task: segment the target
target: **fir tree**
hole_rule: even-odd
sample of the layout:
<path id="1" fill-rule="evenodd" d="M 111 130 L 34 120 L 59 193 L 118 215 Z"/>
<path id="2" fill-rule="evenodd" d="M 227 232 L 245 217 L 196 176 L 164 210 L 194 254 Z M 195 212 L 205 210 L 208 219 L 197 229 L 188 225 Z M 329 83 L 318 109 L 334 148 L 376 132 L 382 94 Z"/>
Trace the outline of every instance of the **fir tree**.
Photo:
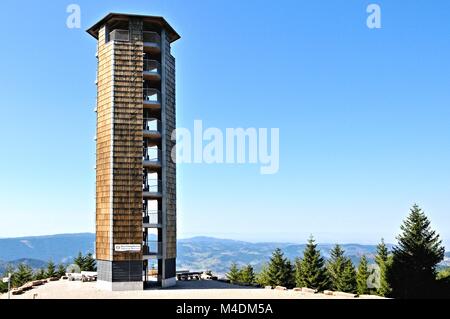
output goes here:
<path id="1" fill-rule="evenodd" d="M 377 294 L 381 296 L 389 296 L 391 290 L 388 278 L 389 268 L 390 267 L 392 258 L 389 256 L 389 252 L 387 247 L 383 239 L 382 239 L 380 244 L 377 245 L 377 253 L 375 259 L 376 263 L 379 267 L 379 271 L 378 276 L 379 274 L 378 282 L 379 286 L 377 288 Z"/>
<path id="2" fill-rule="evenodd" d="M 328 275 L 326 269 L 324 265 L 325 264 L 324 260 L 321 256 L 312 236 L 311 236 L 305 248 L 302 259 L 297 259 L 296 264 L 295 278 L 297 287 L 306 287 L 322 291 L 329 287 L 329 280 Z"/>
<path id="3" fill-rule="evenodd" d="M 230 267 L 229 271 L 226 275 L 227 279 L 230 280 L 231 283 L 236 283 L 240 281 L 240 272 L 236 264 L 237 263 L 232 263 Z"/>
<path id="4" fill-rule="evenodd" d="M 359 295 L 368 294 L 369 292 L 368 283 L 369 276 L 368 263 L 367 259 L 365 255 L 363 255 L 360 260 L 360 262 L 358 268 L 356 280 L 357 284 L 357 292 Z"/>
<path id="5" fill-rule="evenodd" d="M 340 245 L 336 244 L 334 248 L 330 252 L 330 258 L 327 264 L 327 269 L 330 279 L 331 283 L 330 285 L 331 289 L 335 290 L 339 290 L 341 285 L 340 283 L 345 266 L 346 261 L 346 257 L 344 255 L 344 251 Z"/>
<path id="6" fill-rule="evenodd" d="M 96 271 L 96 262 L 94 258 L 93 257 L 92 253 L 88 253 L 87 255 L 82 258 L 83 259 L 82 268 L 83 271 Z"/>
<path id="7" fill-rule="evenodd" d="M 393 253 L 392 268 L 389 277 L 391 284 L 393 297 L 400 298 L 428 298 L 434 296 L 436 285 L 436 266 L 443 260 L 445 251 L 439 236 L 435 231 L 431 229 L 429 220 L 416 203 L 412 208 L 409 215 L 401 227 L 402 233 L 397 237 L 398 241 L 398 245 L 394 248 Z"/>
<path id="8" fill-rule="evenodd" d="M 3 280 L 0 280 L 0 293 L 4 293 L 8 291 L 8 283 L 4 283 Z"/>
<path id="9" fill-rule="evenodd" d="M 35 272 L 34 275 L 34 280 L 40 280 L 45 279 L 47 278 L 45 269 L 41 268 Z"/>
<path id="10" fill-rule="evenodd" d="M 377 254 L 375 258 L 377 265 L 381 267 L 382 262 L 383 263 L 386 263 L 388 259 L 389 253 L 388 249 L 385 243 L 383 238 L 382 238 L 380 243 L 377 246 Z"/>
<path id="11" fill-rule="evenodd" d="M 266 286 L 270 285 L 269 281 L 268 272 L 268 264 L 263 264 L 263 265 L 260 272 L 257 274 L 255 279 L 257 284 L 258 284 L 262 286 Z"/>
<path id="12" fill-rule="evenodd" d="M 73 263 L 79 267 L 81 271 L 82 269 L 83 271 L 84 263 L 84 258 L 81 252 L 79 252 L 76 258 L 75 257 Z"/>
<path id="13" fill-rule="evenodd" d="M 11 277 L 13 287 L 19 287 L 23 285 L 28 282 L 32 281 L 33 279 L 33 275 L 31 267 L 27 265 L 22 263 L 21 265 L 20 263 L 17 269 L 18 270 L 13 273 L 12 274 L 12 279 Z"/>
<path id="14" fill-rule="evenodd" d="M 240 274 L 240 280 L 242 283 L 249 284 L 253 284 L 255 281 L 255 276 L 253 267 L 249 264 L 241 269 Z"/>
<path id="15" fill-rule="evenodd" d="M 55 264 L 50 260 L 47 265 L 46 275 L 48 279 L 49 278 L 56 277 L 57 273 L 56 272 Z"/>
<path id="16" fill-rule="evenodd" d="M 268 264 L 265 275 L 267 279 L 267 285 L 274 286 L 279 286 L 292 287 L 294 284 L 293 268 L 289 260 L 287 260 L 281 250 L 282 249 L 277 248 L 273 253 Z"/>
<path id="17" fill-rule="evenodd" d="M 355 293 L 356 291 L 356 272 L 354 267 L 350 259 L 346 259 L 344 264 L 344 268 L 341 277 L 339 281 L 339 285 L 337 290 L 340 291 L 350 293 Z"/>
<path id="18" fill-rule="evenodd" d="M 292 265 L 291 261 L 287 259 L 286 262 L 285 266 L 286 276 L 285 287 L 290 288 L 294 288 L 295 286 L 295 272 L 294 265 Z"/>
<path id="19" fill-rule="evenodd" d="M 56 272 L 58 277 L 60 278 L 66 275 L 66 267 L 62 264 L 60 263 L 57 268 L 57 271 Z"/>
<path id="20" fill-rule="evenodd" d="M 439 271 L 437 275 L 437 279 L 443 279 L 450 278 L 450 267 L 446 267 L 448 268 L 445 268 Z"/>

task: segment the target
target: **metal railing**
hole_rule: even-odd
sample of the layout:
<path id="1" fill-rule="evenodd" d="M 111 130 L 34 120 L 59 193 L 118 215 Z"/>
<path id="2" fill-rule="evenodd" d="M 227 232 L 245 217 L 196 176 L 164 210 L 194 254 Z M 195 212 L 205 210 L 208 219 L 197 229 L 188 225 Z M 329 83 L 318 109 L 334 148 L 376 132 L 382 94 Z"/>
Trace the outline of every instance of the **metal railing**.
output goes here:
<path id="1" fill-rule="evenodd" d="M 162 191 L 162 184 L 161 180 L 151 179 L 146 180 L 148 181 L 144 181 L 143 186 L 143 190 L 144 192 L 161 193 Z"/>
<path id="2" fill-rule="evenodd" d="M 143 222 L 145 224 L 160 224 L 162 215 L 160 210 L 151 210 L 153 211 L 145 212 L 144 211 Z"/>
<path id="3" fill-rule="evenodd" d="M 147 102 L 160 103 L 161 99 L 161 94 L 159 90 L 151 88 L 144 88 L 143 91 L 143 98 L 144 102 Z"/>
<path id="4" fill-rule="evenodd" d="M 160 255 L 162 252 L 162 242 L 154 241 L 148 241 L 143 243 L 143 255 Z"/>
<path id="5" fill-rule="evenodd" d="M 157 119 L 153 118 L 144 118 L 143 121 L 143 130 L 149 131 L 153 131 L 160 132 L 161 128 L 161 121 Z"/>
<path id="6" fill-rule="evenodd" d="M 143 150 L 143 159 L 144 161 L 157 162 L 161 160 L 161 150 L 155 147 L 150 147 L 148 148 L 144 147 Z"/>
<path id="7" fill-rule="evenodd" d="M 143 62 L 143 70 L 144 72 L 148 72 L 154 74 L 161 74 L 161 65 L 158 61 L 149 59 L 144 59 Z"/>
<path id="8" fill-rule="evenodd" d="M 130 41 L 130 37 L 129 30 L 119 29 L 115 29 L 109 33 L 109 40 L 112 41 Z M 160 47 L 161 39 L 160 35 L 156 32 L 148 31 L 144 31 L 143 34 L 143 42 L 146 43 L 150 43 L 155 44 Z"/>
<path id="9" fill-rule="evenodd" d="M 161 38 L 159 34 L 155 32 L 149 31 L 144 31 L 143 34 L 143 42 L 146 43 L 154 43 L 158 45 L 160 45 L 161 41 Z"/>
<path id="10" fill-rule="evenodd" d="M 109 33 L 109 40 L 112 41 L 129 41 L 129 31 L 127 30 L 116 29 Z"/>

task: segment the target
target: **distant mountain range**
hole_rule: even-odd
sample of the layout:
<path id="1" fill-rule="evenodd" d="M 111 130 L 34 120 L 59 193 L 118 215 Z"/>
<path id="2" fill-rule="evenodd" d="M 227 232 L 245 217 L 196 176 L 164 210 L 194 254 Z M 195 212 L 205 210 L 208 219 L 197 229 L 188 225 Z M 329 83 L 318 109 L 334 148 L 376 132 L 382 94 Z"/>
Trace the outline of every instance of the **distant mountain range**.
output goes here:
<path id="1" fill-rule="evenodd" d="M 293 260 L 297 257 L 301 257 L 305 244 L 267 242 L 253 243 L 241 241 L 208 237 L 195 237 L 191 238 L 178 240 L 177 269 L 204 270 L 208 269 L 219 274 L 226 273 L 231 263 L 235 262 L 239 265 L 252 264 L 257 271 L 261 269 L 262 265 L 269 260 L 272 253 L 276 248 L 280 248 L 289 259 Z M 91 233 L 79 233 L 77 234 L 66 234 L 43 236 L 12 238 L 0 238 L 0 274 L 2 274 L 8 264 L 17 265 L 24 262 L 34 268 L 44 267 L 49 259 L 55 262 L 70 263 L 79 251 L 85 253 L 94 252 L 95 240 L 95 235 Z M 376 252 L 376 245 L 342 244 L 347 256 L 351 258 L 355 265 L 359 262 L 360 256 L 365 255 L 372 263 Z M 325 258 L 329 258 L 330 251 L 335 244 L 319 244 L 318 247 Z M 450 253 L 446 253 L 446 259 L 442 265 L 450 266 Z M 388 244 L 389 249 L 393 246 Z"/>

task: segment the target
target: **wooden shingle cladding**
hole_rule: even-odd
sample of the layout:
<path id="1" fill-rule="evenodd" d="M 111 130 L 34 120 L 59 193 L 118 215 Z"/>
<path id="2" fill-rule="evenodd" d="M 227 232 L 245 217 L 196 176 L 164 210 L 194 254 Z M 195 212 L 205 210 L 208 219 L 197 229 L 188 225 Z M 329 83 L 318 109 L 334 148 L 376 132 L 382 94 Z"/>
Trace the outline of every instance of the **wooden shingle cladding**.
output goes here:
<path id="1" fill-rule="evenodd" d="M 97 97 L 97 130 L 96 135 L 97 139 L 96 148 L 96 258 L 102 260 L 111 260 L 111 243 L 110 239 L 111 235 L 111 192 L 112 190 L 111 185 L 112 167 L 111 163 L 112 149 L 112 125 L 113 111 L 112 107 L 113 103 L 112 95 L 113 81 L 113 72 L 112 68 L 113 62 L 113 49 L 111 43 L 105 44 L 105 28 L 103 27 L 99 32 L 98 50 Z"/>
<path id="2" fill-rule="evenodd" d="M 114 136 L 113 167 L 113 244 L 142 244 L 142 155 L 143 135 L 142 131 L 143 115 L 143 87 L 143 79 L 142 75 L 143 63 L 143 44 L 139 41 L 134 42 L 115 42 L 114 47 Z M 142 260 L 142 251 L 140 252 L 114 252 L 114 261 L 127 260 Z"/>
<path id="3" fill-rule="evenodd" d="M 164 46 L 165 62 L 164 68 L 165 76 L 165 91 L 164 102 L 165 122 L 163 125 L 165 131 L 163 135 L 165 136 L 164 140 L 165 146 L 165 161 L 163 166 L 165 170 L 165 184 L 164 197 L 165 205 L 166 241 L 165 245 L 166 249 L 165 258 L 169 259 L 176 258 L 176 165 L 172 158 L 172 150 L 175 146 L 175 142 L 171 138 L 173 130 L 176 128 L 175 95 L 175 59 L 170 52 L 170 40 L 167 34 L 162 40 Z"/>
<path id="4" fill-rule="evenodd" d="M 143 117 L 142 104 L 142 90 L 143 46 L 142 42 L 109 42 L 105 44 L 105 27 L 99 31 L 99 45 L 97 120 L 96 208 L 96 258 L 103 260 L 142 260 L 142 252 L 113 252 L 114 244 L 142 244 L 142 143 L 143 139 L 142 130 Z"/>

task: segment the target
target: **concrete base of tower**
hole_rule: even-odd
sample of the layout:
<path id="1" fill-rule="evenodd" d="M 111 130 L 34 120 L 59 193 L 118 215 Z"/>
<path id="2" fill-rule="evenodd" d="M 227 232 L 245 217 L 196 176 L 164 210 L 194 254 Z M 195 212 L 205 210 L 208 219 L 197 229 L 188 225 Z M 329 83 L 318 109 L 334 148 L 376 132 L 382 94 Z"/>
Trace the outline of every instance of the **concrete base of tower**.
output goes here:
<path id="1" fill-rule="evenodd" d="M 173 278 L 162 279 L 161 283 L 161 287 L 164 288 L 171 287 L 176 285 L 176 277 L 171 277 Z"/>
<path id="2" fill-rule="evenodd" d="M 113 282 L 98 280 L 97 283 L 97 288 L 102 290 L 115 291 L 130 291 L 143 290 L 144 286 L 142 281 L 138 282 Z"/>

